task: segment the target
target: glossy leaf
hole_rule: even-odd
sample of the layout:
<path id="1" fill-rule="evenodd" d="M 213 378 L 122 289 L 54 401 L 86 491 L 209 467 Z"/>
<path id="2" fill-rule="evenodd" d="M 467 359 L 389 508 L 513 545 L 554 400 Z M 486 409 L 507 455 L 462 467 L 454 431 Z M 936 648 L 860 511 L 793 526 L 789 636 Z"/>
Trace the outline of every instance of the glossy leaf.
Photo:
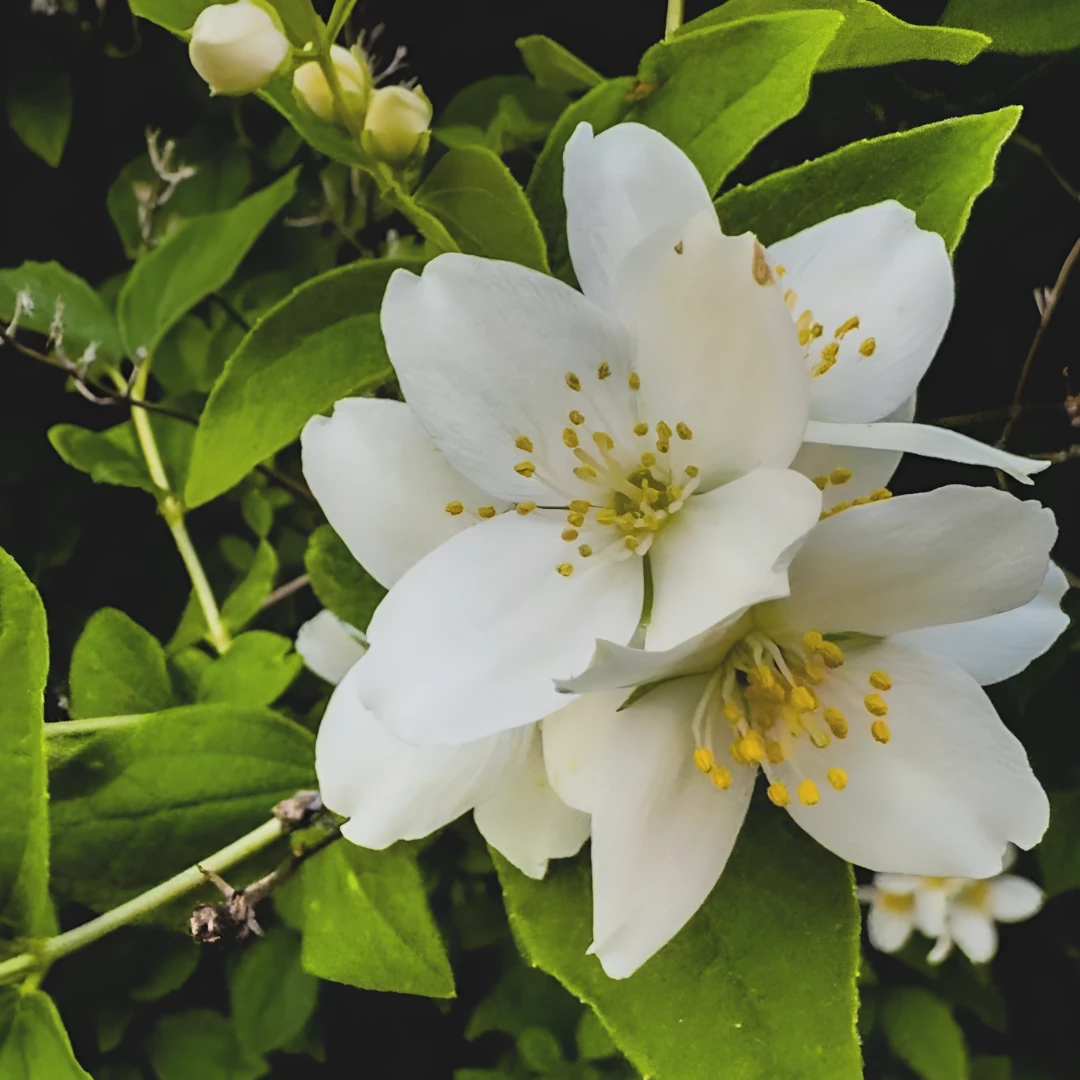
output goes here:
<path id="1" fill-rule="evenodd" d="M 1046 892 L 1050 897 L 1071 889 L 1080 888 L 1080 790 L 1052 793 L 1050 825 L 1042 842 L 1036 850 Z"/>
<path id="2" fill-rule="evenodd" d="M 944 26 L 969 28 L 987 35 L 992 39 L 991 50 L 1026 55 L 1059 52 L 1080 47 L 1080 9 L 1074 0 L 1039 0 L 1033 3 L 1019 3 L 1015 0 L 949 0 L 940 21 Z"/>
<path id="3" fill-rule="evenodd" d="M 855 1024 L 859 923 L 850 870 L 769 807 L 755 807 L 744 827 L 731 861 L 705 905 L 676 937 L 627 981 L 607 978 L 596 959 L 585 954 L 591 940 L 591 892 L 587 859 L 555 863 L 544 882 L 532 881 L 496 857 L 512 929 L 526 958 L 550 973 L 595 1010 L 621 1050 L 642 1074 L 691 1080 L 713 1080 L 722 1061 L 725 1080 L 857 1080 L 862 1074 Z"/>
<path id="4" fill-rule="evenodd" d="M 26 146 L 49 165 L 55 168 L 60 164 L 71 125 L 73 105 L 71 76 L 54 56 L 44 53 L 27 57 L 21 51 L 9 53 L 5 63 L 5 100 L 8 123 L 13 131 Z"/>
<path id="5" fill-rule="evenodd" d="M 601 83 L 604 77 L 564 47 L 545 35 L 530 35 L 518 39 L 515 43 L 527 68 L 539 85 L 546 89 L 564 93 L 572 93 L 587 90 Z"/>
<path id="6" fill-rule="evenodd" d="M 952 119 L 871 140 L 854 143 L 828 155 L 772 175 L 750 186 L 733 188 L 716 202 L 722 226 L 731 234 L 753 229 L 764 243 L 772 243 L 837 214 L 888 199 L 896 199 L 915 212 L 919 226 L 942 234 L 951 252 L 958 246 L 976 197 L 992 183 L 997 155 L 1019 120 L 1020 108 L 1008 107 L 995 112 Z"/>
<path id="7" fill-rule="evenodd" d="M 76 1060 L 66 1031 L 55 1006 L 49 996 L 39 990 L 23 991 L 5 988 L 0 994 L 0 1032 L 5 1032 L 0 1043 L 0 1076 L 7 1080 L 93 1080 Z"/>
<path id="8" fill-rule="evenodd" d="M 543 140 L 568 103 L 566 96 L 543 88 L 525 75 L 487 77 L 473 83 L 458 93 L 438 116 L 433 133 L 440 142 L 452 148 L 481 146 L 501 155 Z"/>
<path id="9" fill-rule="evenodd" d="M 375 609 L 386 592 L 359 564 L 330 525 L 322 525 L 311 535 L 305 555 L 305 567 L 311 579 L 311 586 L 320 602 L 342 620 L 359 630 L 365 630 Z"/>
<path id="10" fill-rule="evenodd" d="M 903 987 L 889 992 L 881 1009 L 880 1021 L 890 1047 L 895 1055 L 923 1080 L 968 1080 L 967 1056 L 962 1033 L 947 1004 L 931 992 L 917 987 Z"/>
<path id="11" fill-rule="evenodd" d="M 198 700 L 209 703 L 233 703 L 255 707 L 272 704 L 289 687 L 303 666 L 302 658 L 294 652 L 292 640 L 268 631 L 256 630 L 242 634 L 234 639 L 228 651 L 208 666 L 202 673 L 198 691 Z"/>
<path id="12" fill-rule="evenodd" d="M 379 328 L 377 314 L 388 277 L 399 265 L 419 270 L 417 262 L 362 261 L 325 273 L 302 285 L 261 319 L 229 360 L 208 401 L 196 435 L 185 499 L 189 506 L 198 506 L 232 487 L 258 463 L 295 439 L 308 419 L 350 393 L 374 389 L 393 375 Z"/>
<path id="13" fill-rule="evenodd" d="M 257 1080 L 269 1072 L 269 1066 L 262 1056 L 246 1050 L 241 1043 L 235 1026 L 223 1016 L 209 1010 L 199 1009 L 160 1018 L 147 1041 L 146 1049 L 158 1080 Z"/>

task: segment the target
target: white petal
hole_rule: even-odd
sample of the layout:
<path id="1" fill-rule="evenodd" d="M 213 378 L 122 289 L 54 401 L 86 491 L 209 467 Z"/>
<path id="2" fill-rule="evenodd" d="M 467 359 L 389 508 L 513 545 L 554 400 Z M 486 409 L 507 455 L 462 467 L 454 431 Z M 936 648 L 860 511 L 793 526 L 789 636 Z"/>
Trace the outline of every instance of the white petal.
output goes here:
<path id="1" fill-rule="evenodd" d="M 298 628 L 294 646 L 309 669 L 328 682 L 338 684 L 365 653 L 367 648 L 365 636 L 328 610 L 324 609 Z"/>
<path id="2" fill-rule="evenodd" d="M 919 876 L 887 873 L 875 873 L 874 878 L 874 886 L 882 891 L 899 895 L 912 895 L 924 887 L 923 879 Z"/>
<path id="3" fill-rule="evenodd" d="M 1049 462 L 1014 455 L 979 442 L 960 433 L 946 428 L 914 423 L 836 423 L 811 420 L 805 428 L 805 442 L 912 453 L 926 457 L 1000 469 L 1022 483 L 1032 484 L 1030 477 L 1049 467 Z"/>
<path id="4" fill-rule="evenodd" d="M 953 937 L 947 932 L 939 936 L 933 947 L 927 955 L 927 962 L 931 965 L 937 965 L 941 963 L 950 955 L 953 945 Z"/>
<path id="5" fill-rule="evenodd" d="M 811 415 L 818 420 L 854 423 L 880 420 L 912 396 L 943 338 L 953 308 L 954 292 L 952 268 L 942 237 L 917 227 L 914 213 L 897 202 L 887 201 L 833 217 L 770 247 L 768 256 L 786 269 L 782 285 L 798 294 L 792 314 L 812 311 L 813 321 L 824 325 L 824 334 L 810 342 L 810 367 L 820 364 L 822 349 L 834 342 L 840 346 L 834 366 L 813 379 Z M 833 332 L 855 315 L 860 325 L 835 340 Z M 873 339 L 872 355 L 867 357 L 859 350 L 868 339 Z"/>
<path id="6" fill-rule="evenodd" d="M 786 469 L 760 469 L 700 496 L 692 496 L 660 534 L 650 550 L 654 595 L 651 619 L 646 635 L 646 647 L 652 652 L 670 649 L 722 622 L 743 608 L 787 594 L 787 570 L 799 540 L 817 524 L 821 508 L 821 492 L 802 474 Z"/>
<path id="7" fill-rule="evenodd" d="M 811 478 L 826 477 L 837 468 L 844 468 L 852 473 L 851 479 L 841 485 L 828 484 L 822 491 L 823 509 L 830 509 L 840 502 L 871 495 L 875 490 L 887 487 L 903 455 L 900 451 L 880 450 L 835 446 L 820 443 L 804 442 L 790 467 Z M 913 395 L 893 413 L 882 419 L 909 423 L 915 415 L 916 401 Z"/>
<path id="8" fill-rule="evenodd" d="M 350 817 L 341 830 L 348 840 L 366 847 L 382 849 L 400 839 L 419 839 L 448 823 L 491 795 L 503 774 L 520 774 L 530 735 L 529 729 L 503 733 L 461 746 L 412 747 L 396 738 L 360 702 L 356 691 L 367 662 L 358 663 L 335 690 L 321 724 L 316 745 L 316 769 L 323 800 L 332 811 Z"/>
<path id="9" fill-rule="evenodd" d="M 950 660 L 968 672 L 982 685 L 990 685 L 1011 677 L 1024 669 L 1051 646 L 1068 626 L 1069 618 L 1060 610 L 1060 601 L 1069 587 L 1064 573 L 1051 562 L 1039 593 L 1027 604 L 1009 611 L 975 620 L 926 628 L 896 635 L 894 641 Z"/>
<path id="10" fill-rule="evenodd" d="M 677 463 L 699 466 L 703 491 L 762 466 L 787 467 L 798 451 L 809 412 L 809 379 L 792 320 L 753 236 L 724 237 L 713 214 L 701 213 L 687 223 L 674 246 L 667 235 L 650 236 L 629 255 L 620 273 L 617 292 L 620 317 L 637 335 L 636 369 L 640 373 L 642 418 L 655 425 L 661 419 L 673 428 L 682 421 L 692 430 L 692 442 L 672 441 L 671 452 Z"/>
<path id="11" fill-rule="evenodd" d="M 993 957 L 997 949 L 998 937 L 993 919 L 974 908 L 956 904 L 950 911 L 950 933 L 957 946 L 962 950 L 973 963 L 986 963 Z"/>
<path id="12" fill-rule="evenodd" d="M 942 888 L 929 885 L 920 889 L 914 894 L 916 923 L 920 932 L 928 937 L 938 938 L 945 931 L 948 903 L 946 891 Z"/>
<path id="13" fill-rule="evenodd" d="M 565 521 L 536 512 L 525 517 L 511 511 L 454 537 L 411 569 L 388 594 L 373 616 L 368 632 L 371 643 L 360 699 L 399 737 L 418 743 L 460 743 L 535 721 L 567 704 L 552 682 L 581 670 L 590 658 L 597 637 L 629 641 L 640 618 L 643 595 L 643 566 L 639 558 L 579 560 L 570 577 L 560 576 L 555 567 L 568 558 L 568 545 L 559 538 Z"/>
<path id="14" fill-rule="evenodd" d="M 888 643 L 845 649 L 845 662 L 814 689 L 824 706 L 839 708 L 849 721 L 849 734 L 818 750 L 805 737 L 793 741 L 793 756 L 783 764 L 764 766 L 771 777 L 786 783 L 793 797 L 788 810 L 800 826 L 840 857 L 871 869 L 938 877 L 986 877 L 998 873 L 1009 841 L 1027 849 L 1039 841 L 1049 821 L 1048 801 L 1018 740 L 1005 728 L 982 689 L 964 672 L 947 662 Z M 889 742 L 877 743 L 870 734 L 872 717 L 863 706 L 864 695 L 872 692 L 868 677 L 874 669 L 888 672 L 893 688 L 881 694 L 888 706 Z M 821 801 L 806 807 L 795 796 L 799 782 L 807 778 L 815 781 Z M 844 770 L 847 788 L 836 792 L 829 784 L 827 769 Z"/>
<path id="15" fill-rule="evenodd" d="M 736 767 L 732 788 L 722 792 L 694 763 L 690 719 L 706 680 L 693 677 L 661 686 L 619 714 L 620 733 L 608 746 L 594 810 L 591 853 L 594 891 L 594 951 L 610 978 L 626 978 L 672 938 L 702 905 L 726 864 L 748 807 L 756 770 Z"/>
<path id="16" fill-rule="evenodd" d="M 458 254 L 445 254 L 428 263 L 420 277 L 399 269 L 389 280 L 380 316 L 388 350 L 407 401 L 424 427 L 452 464 L 486 491 L 509 500 L 531 500 L 550 505 L 553 492 L 560 496 L 556 506 L 577 494 L 594 492 L 571 473 L 578 461 L 560 439 L 570 410 L 582 411 L 588 421 L 630 437 L 629 343 L 624 329 L 575 290 L 550 276 L 513 264 Z M 515 473 L 514 465 L 529 460 L 538 467 L 532 480 Z M 567 373 L 577 374 L 583 389 L 574 392 L 567 383 Z M 607 363 L 613 375 L 601 381 L 597 376 L 601 363 Z M 514 445 L 520 436 L 532 441 L 532 453 Z"/>
<path id="17" fill-rule="evenodd" d="M 1036 884 L 1024 878 L 1014 875 L 1002 875 L 988 882 L 989 892 L 988 903 L 990 915 L 999 922 L 1017 922 L 1031 917 L 1041 909 L 1044 901 L 1044 892 Z"/>
<path id="18" fill-rule="evenodd" d="M 788 570 L 792 595 L 769 606 L 777 616 L 800 630 L 816 629 L 824 633 L 856 630 L 876 636 L 979 618 L 1025 605 L 1042 585 L 1057 530 L 1053 514 L 1034 501 L 1023 502 L 996 489 L 949 486 L 931 492 L 899 497 L 850 509 L 823 520 L 807 537 Z"/>
<path id="19" fill-rule="evenodd" d="M 544 760 L 549 781 L 560 799 L 570 806 L 591 814 L 601 793 L 601 783 L 606 773 L 609 743 L 619 735 L 624 719 L 617 714 L 627 697 L 625 692 L 585 694 L 562 709 L 546 717 L 541 724 Z"/>
<path id="20" fill-rule="evenodd" d="M 867 914 L 867 928 L 869 940 L 875 949 L 887 953 L 896 953 L 908 942 L 914 928 L 914 919 L 912 914 L 907 912 L 896 912 L 876 904 L 871 906 Z"/>
<path id="21" fill-rule="evenodd" d="M 539 730 L 534 726 L 530 731 L 529 749 L 522 767 L 515 771 L 506 771 L 493 793 L 477 805 L 474 816 L 478 829 L 487 841 L 515 866 L 529 877 L 540 879 L 545 876 L 549 859 L 573 856 L 578 852 L 589 835 L 590 816 L 563 803 L 549 784 L 545 769 Z"/>
<path id="22" fill-rule="evenodd" d="M 506 505 L 493 499 L 456 471 L 426 434 L 407 405 L 390 399 L 350 398 L 337 402 L 332 418 L 317 416 L 308 422 L 302 434 L 303 470 L 307 481 L 329 521 L 355 557 L 379 583 L 389 588 L 417 561 L 448 538 L 477 522 L 476 508 L 493 503 L 499 509 Z M 456 516 L 448 513 L 445 506 L 458 500 L 467 510 Z"/>
<path id="23" fill-rule="evenodd" d="M 564 196 L 567 212 L 567 238 L 575 273 L 585 295 L 601 307 L 613 311 L 616 274 L 627 255 L 644 238 L 665 227 L 676 231 L 697 212 L 715 215 L 710 195 L 697 169 L 677 146 L 658 132 L 637 123 L 621 123 L 594 137 L 590 124 L 582 122 L 568 140 L 564 152 Z"/>

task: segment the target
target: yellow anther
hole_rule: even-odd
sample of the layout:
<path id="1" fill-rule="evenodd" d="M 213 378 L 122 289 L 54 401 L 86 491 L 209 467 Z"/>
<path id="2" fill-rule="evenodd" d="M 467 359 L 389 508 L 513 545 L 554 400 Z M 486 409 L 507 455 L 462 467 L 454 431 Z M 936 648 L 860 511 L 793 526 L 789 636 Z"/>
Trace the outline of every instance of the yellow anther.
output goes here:
<path id="1" fill-rule="evenodd" d="M 567 515 L 567 520 L 568 524 L 576 528 L 580 528 L 584 524 L 585 518 L 583 514 L 572 512 Z"/>
<path id="2" fill-rule="evenodd" d="M 771 669 L 765 666 L 759 666 L 754 668 L 748 673 L 751 681 L 765 690 L 771 689 L 776 683 L 775 677 Z"/>
<path id="3" fill-rule="evenodd" d="M 661 454 L 667 454 L 670 448 L 670 444 L 668 440 L 664 439 L 659 439 L 656 443 L 657 451 Z"/>
<path id="4" fill-rule="evenodd" d="M 580 555 L 584 558 L 586 558 L 592 555 L 593 550 L 589 544 L 581 544 L 578 549 Z"/>
<path id="5" fill-rule="evenodd" d="M 730 788 L 732 783 L 732 776 L 730 772 L 726 767 L 718 765 L 714 765 L 709 771 L 708 775 L 717 788 L 722 790 L 726 790 Z"/>
<path id="6" fill-rule="evenodd" d="M 836 738 L 841 739 L 845 738 L 849 731 L 849 725 L 843 712 L 839 708 L 830 707 L 823 710 L 824 720 L 829 727 L 832 733 Z"/>
<path id="7" fill-rule="evenodd" d="M 744 714 L 742 709 L 733 701 L 725 701 L 723 707 L 723 712 L 727 720 L 733 724 L 740 722 L 744 719 Z"/>
<path id="8" fill-rule="evenodd" d="M 821 337 L 823 334 L 824 326 L 820 323 L 814 323 L 810 328 L 810 334 L 811 340 Z"/>
<path id="9" fill-rule="evenodd" d="M 764 739 L 757 731 L 751 730 L 745 735 L 740 744 L 740 750 L 743 757 L 749 762 L 760 763 L 766 759 L 766 753 Z"/>
<path id="10" fill-rule="evenodd" d="M 872 500 L 869 496 L 861 496 L 852 500 L 851 505 L 853 506 L 861 506 L 869 504 Z"/>
<path id="11" fill-rule="evenodd" d="M 601 525 L 611 525 L 616 521 L 617 517 L 616 511 L 611 508 L 605 508 L 598 511 L 597 516 L 597 523 Z"/>
<path id="12" fill-rule="evenodd" d="M 577 539 L 579 534 L 577 529 L 573 528 L 565 528 L 561 534 L 561 539 L 567 542 L 571 542 Z"/>
<path id="13" fill-rule="evenodd" d="M 649 430 L 649 424 L 643 421 L 635 424 L 633 428 L 633 431 L 636 436 L 644 436 L 648 434 Z"/>
<path id="14" fill-rule="evenodd" d="M 642 467 L 647 469 L 656 465 L 657 459 L 654 453 L 646 451 L 641 455 L 640 460 Z"/>
<path id="15" fill-rule="evenodd" d="M 678 255 L 682 254 L 684 250 L 684 244 L 682 240 L 679 240 L 673 247 L 674 252 Z"/>
<path id="16" fill-rule="evenodd" d="M 568 506 L 570 511 L 583 515 L 588 513 L 591 509 L 591 505 L 588 500 L 580 499 L 574 499 L 569 502 Z"/>
<path id="17" fill-rule="evenodd" d="M 641 381 L 639 374 L 636 372 L 631 372 L 628 377 L 628 384 L 631 390 L 636 390 L 640 389 Z"/>
<path id="18" fill-rule="evenodd" d="M 637 536 L 632 534 L 624 537 L 624 541 L 623 542 L 626 548 L 631 551 L 636 551 L 636 550 L 640 543 L 640 538 Z"/>
<path id="19" fill-rule="evenodd" d="M 568 577 L 573 573 L 573 565 L 568 562 L 561 562 L 556 567 L 557 571 L 561 576 Z"/>
<path id="20" fill-rule="evenodd" d="M 518 449 L 530 453 L 534 450 L 534 445 L 529 437 L 520 434 L 515 440 L 515 445 Z"/>
<path id="21" fill-rule="evenodd" d="M 672 430 L 668 424 L 662 420 L 656 424 L 656 432 L 659 439 L 664 440 L 670 440 L 672 434 Z"/>
<path id="22" fill-rule="evenodd" d="M 834 505 L 829 512 L 830 516 L 843 512 L 851 508 L 853 504 L 851 501 L 844 501 L 834 504 Z"/>
<path id="23" fill-rule="evenodd" d="M 537 467 L 531 462 L 526 460 L 518 463 L 514 466 L 514 471 L 520 475 L 530 479 L 535 472 Z"/>
<path id="24" fill-rule="evenodd" d="M 873 355 L 876 349 L 876 340 L 872 337 L 868 337 L 862 341 L 858 349 L 859 353 L 865 357 L 869 357 Z"/>
<path id="25" fill-rule="evenodd" d="M 611 375 L 611 369 L 608 362 L 604 361 L 599 364 L 597 374 L 599 379 L 603 380 L 607 378 Z"/>
<path id="26" fill-rule="evenodd" d="M 496 510 L 494 506 L 482 506 L 484 507 L 479 507 L 477 512 L 481 518 L 488 519 L 493 518 L 496 514 Z"/>
<path id="27" fill-rule="evenodd" d="M 849 318 L 834 331 L 834 338 L 841 339 L 850 331 L 856 329 L 860 326 L 860 318 L 856 315 Z"/>
<path id="28" fill-rule="evenodd" d="M 785 760 L 783 747 L 778 741 L 770 739 L 766 741 L 766 753 L 768 761 L 772 764 L 780 764 Z"/>
<path id="29" fill-rule="evenodd" d="M 831 738 L 829 734 L 816 728 L 811 727 L 807 729 L 811 741 L 816 748 L 821 749 L 826 748 L 831 742 Z"/>
<path id="30" fill-rule="evenodd" d="M 705 747 L 697 747 L 693 752 L 693 758 L 696 766 L 704 773 L 708 773 L 715 764 L 715 758 L 711 750 Z"/>
<path id="31" fill-rule="evenodd" d="M 688 441 L 693 438 L 693 432 L 686 423 L 681 421 L 676 424 L 676 432 L 681 440 Z"/>
<path id="32" fill-rule="evenodd" d="M 797 302 L 797 293 L 791 289 L 787 289 L 783 295 L 784 301 L 789 310 L 793 310 Z"/>
<path id="33" fill-rule="evenodd" d="M 565 380 L 567 387 L 574 391 L 581 391 L 581 382 L 578 376 L 572 372 L 567 372 L 565 376 Z"/>
<path id="34" fill-rule="evenodd" d="M 593 467 L 586 465 L 576 467 L 573 471 L 575 476 L 583 480 L 595 479 L 598 475 L 597 471 Z"/>
<path id="35" fill-rule="evenodd" d="M 800 345 L 806 346 L 811 339 L 811 326 L 813 322 L 813 317 L 811 309 L 806 309 L 798 318 L 796 322 L 796 328 L 798 332 L 798 338 Z"/>
<path id="36" fill-rule="evenodd" d="M 818 789 L 814 781 L 810 779 L 805 779 L 798 785 L 797 792 L 798 798 L 801 803 L 806 806 L 812 806 L 817 805 L 820 800 Z"/>
<path id="37" fill-rule="evenodd" d="M 839 668 L 844 662 L 844 655 L 842 649 L 833 642 L 827 641 L 823 641 L 821 645 L 817 650 L 825 664 L 829 668 Z"/>
<path id="38" fill-rule="evenodd" d="M 853 474 L 852 470 L 842 467 L 836 467 L 829 475 L 829 480 L 832 485 L 839 486 L 845 484 L 852 478 Z"/>
<path id="39" fill-rule="evenodd" d="M 817 706 L 816 700 L 812 692 L 807 687 L 799 685 L 792 688 L 788 695 L 788 700 L 793 707 L 800 712 L 806 713 L 813 712 Z"/>
<path id="40" fill-rule="evenodd" d="M 822 348 L 820 363 L 814 369 L 812 373 L 815 376 L 823 375 L 835 365 L 837 358 L 839 349 L 839 345 L 834 341 L 827 344 Z"/>
<path id="41" fill-rule="evenodd" d="M 838 791 L 842 791 L 847 786 L 848 780 L 847 774 L 843 769 L 837 768 L 832 768 L 827 771 L 827 778 L 831 786 Z"/>
<path id="42" fill-rule="evenodd" d="M 769 785 L 767 789 L 767 794 L 771 802 L 775 805 L 782 808 L 788 806 L 792 800 L 785 784 L 781 782 L 774 782 Z"/>
<path id="43" fill-rule="evenodd" d="M 536 509 L 536 503 L 531 501 L 523 501 L 525 502 L 518 503 L 516 509 L 518 514 L 524 516 Z"/>
<path id="44" fill-rule="evenodd" d="M 883 744 L 888 743 L 891 737 L 891 733 L 887 723 L 881 719 L 877 719 L 871 723 L 871 734 L 876 741 Z"/>
<path id="45" fill-rule="evenodd" d="M 584 422 L 584 416 L 580 411 L 574 410 L 568 414 L 568 417 L 573 424 L 580 425 Z"/>
<path id="46" fill-rule="evenodd" d="M 737 740 L 728 745 L 731 756 L 735 762 L 742 765 L 746 765 L 750 763 L 745 757 L 742 751 L 741 745 L 741 741 Z"/>
<path id="47" fill-rule="evenodd" d="M 799 344 L 803 346 L 808 345 L 811 339 L 810 330 L 809 326 L 798 329 L 798 336 Z"/>
<path id="48" fill-rule="evenodd" d="M 464 505 L 459 501 L 454 500 L 448 503 L 445 507 L 445 512 L 453 516 L 459 516 L 464 510 Z"/>
<path id="49" fill-rule="evenodd" d="M 775 268 L 776 275 L 779 277 L 783 277 L 786 273 L 786 269 L 783 265 L 777 264 Z"/>
<path id="50" fill-rule="evenodd" d="M 647 482 L 643 482 L 642 487 L 642 496 L 645 502 L 651 506 L 658 502 L 662 492 L 648 486 Z"/>
<path id="51" fill-rule="evenodd" d="M 579 447 L 579 439 L 576 432 L 573 428 L 568 428 L 563 429 L 562 436 L 562 440 L 567 447 L 573 449 Z"/>
<path id="52" fill-rule="evenodd" d="M 694 465 L 687 465 L 684 470 L 687 476 L 692 479 L 697 477 L 700 471 L 698 467 Z"/>
<path id="53" fill-rule="evenodd" d="M 804 633 L 802 640 L 805 649 L 809 651 L 817 651 L 825 640 L 819 631 L 811 630 Z"/>
<path id="54" fill-rule="evenodd" d="M 888 714 L 889 708 L 887 704 L 879 694 L 873 693 L 865 696 L 863 700 L 865 709 L 873 715 L 877 717 L 883 717 Z"/>
<path id="55" fill-rule="evenodd" d="M 760 243 L 755 241 L 752 265 L 752 274 L 755 281 L 760 285 L 764 286 L 770 284 L 775 280 L 769 266 L 764 247 Z"/>
<path id="56" fill-rule="evenodd" d="M 872 672 L 869 677 L 869 683 L 875 690 L 886 691 L 891 690 L 893 685 L 891 678 L 885 671 L 878 669 Z"/>
<path id="57" fill-rule="evenodd" d="M 808 663 L 806 667 L 806 671 L 805 678 L 813 685 L 818 685 L 824 681 L 827 676 L 826 668 L 821 664 Z"/>
<path id="58" fill-rule="evenodd" d="M 675 502 L 682 498 L 682 488 L 676 485 L 669 485 L 666 490 L 666 492 L 669 502 Z"/>
<path id="59" fill-rule="evenodd" d="M 814 477 L 812 482 L 822 491 L 828 486 L 830 477 L 823 475 L 821 476 Z"/>
<path id="60" fill-rule="evenodd" d="M 601 450 L 608 451 L 612 450 L 615 444 L 613 439 L 608 433 L 601 431 L 596 431 L 592 437 L 594 442 Z"/>
<path id="61" fill-rule="evenodd" d="M 892 492 L 886 488 L 878 488 L 871 492 L 870 499 L 873 502 L 877 502 L 886 500 L 892 498 Z"/>

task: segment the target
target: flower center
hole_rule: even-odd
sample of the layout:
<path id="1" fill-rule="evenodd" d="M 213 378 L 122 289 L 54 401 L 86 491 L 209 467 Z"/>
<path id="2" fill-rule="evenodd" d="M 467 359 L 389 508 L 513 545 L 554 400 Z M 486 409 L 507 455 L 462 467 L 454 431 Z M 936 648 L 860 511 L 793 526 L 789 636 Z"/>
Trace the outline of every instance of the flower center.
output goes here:
<path id="1" fill-rule="evenodd" d="M 800 638 L 777 641 L 758 630 L 750 630 L 733 646 L 707 683 L 692 720 L 695 764 L 723 791 L 733 783 L 730 768 L 717 762 L 716 743 L 727 738 L 729 755 L 735 766 L 755 768 L 766 762 L 775 765 L 783 763 L 800 775 L 795 749 L 802 739 L 818 750 L 827 751 L 834 738 L 842 740 L 849 735 L 849 721 L 841 709 L 823 705 L 818 690 L 846 660 L 839 643 L 811 630 Z M 889 674 L 877 669 L 870 674 L 862 706 L 871 717 L 870 733 L 882 745 L 892 738 L 885 717 L 890 709 L 883 695 L 893 688 Z M 814 806 L 822 796 L 814 780 L 802 775 L 794 793 L 803 805 Z M 793 796 L 784 782 L 774 781 L 768 788 L 769 799 L 778 806 L 789 806 Z M 830 767 L 825 772 L 830 787 L 839 793 L 849 781 L 843 768 Z"/>

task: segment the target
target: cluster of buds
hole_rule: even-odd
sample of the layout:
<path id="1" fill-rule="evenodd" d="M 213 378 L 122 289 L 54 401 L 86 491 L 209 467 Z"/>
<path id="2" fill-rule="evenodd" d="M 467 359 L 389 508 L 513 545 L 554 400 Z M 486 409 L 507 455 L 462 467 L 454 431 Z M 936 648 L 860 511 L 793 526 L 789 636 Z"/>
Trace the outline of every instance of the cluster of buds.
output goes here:
<path id="1" fill-rule="evenodd" d="M 367 57 L 358 46 L 348 49 L 334 44 L 330 49 L 328 66 L 316 60 L 306 60 L 293 71 L 293 90 L 302 106 L 324 122 L 334 123 L 359 135 L 363 149 L 375 158 L 399 168 L 426 150 L 433 107 L 420 89 L 401 86 L 377 87 Z M 233 3 L 213 5 L 203 9 L 190 30 L 189 56 L 197 72 L 207 82 L 213 94 L 240 95 L 258 91 L 275 76 L 287 74 L 293 63 L 293 51 L 278 14 L 266 0 L 237 0 Z M 333 81 L 327 78 L 327 67 L 334 71 Z"/>

